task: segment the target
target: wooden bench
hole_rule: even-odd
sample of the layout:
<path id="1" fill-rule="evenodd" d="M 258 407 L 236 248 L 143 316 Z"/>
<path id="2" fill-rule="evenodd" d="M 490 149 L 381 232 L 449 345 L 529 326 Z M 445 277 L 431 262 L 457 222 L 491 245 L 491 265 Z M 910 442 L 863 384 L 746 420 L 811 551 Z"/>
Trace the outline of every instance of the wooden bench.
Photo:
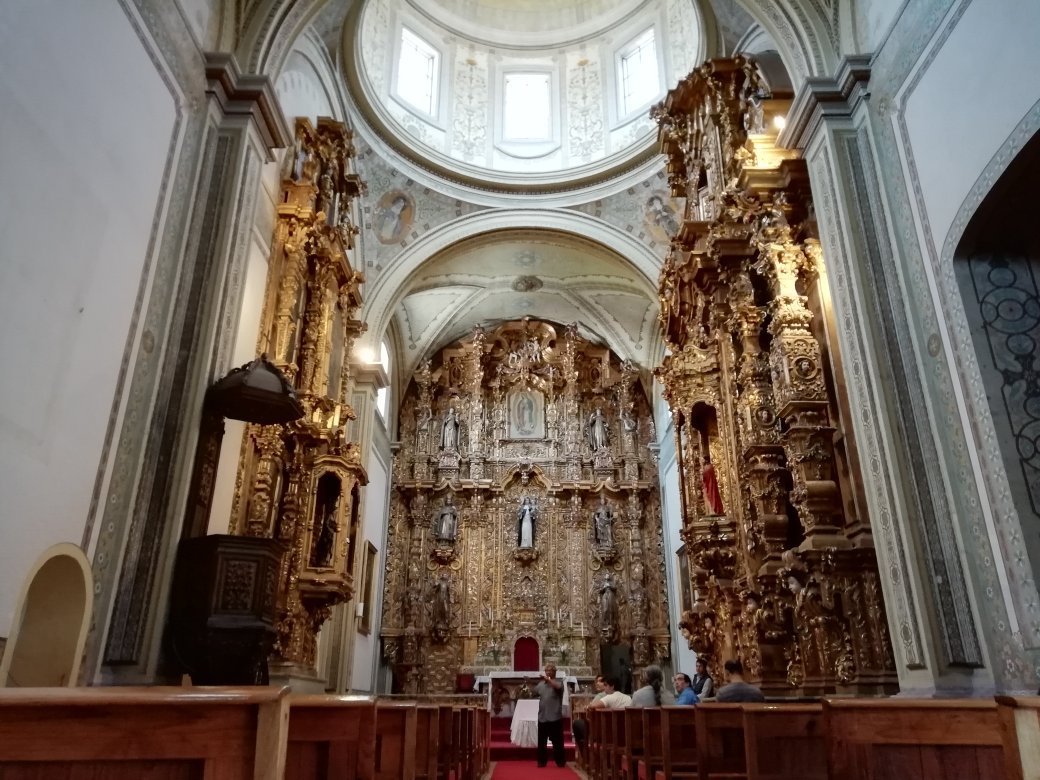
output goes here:
<path id="1" fill-rule="evenodd" d="M 0 776 L 7 780 L 73 777 L 83 778 L 177 780 L 204 777 L 208 780 L 278 780 L 284 772 L 289 718 L 288 689 L 248 688 L 111 687 L 103 688 L 0 689 Z"/>
<path id="2" fill-rule="evenodd" d="M 654 779 L 672 780 L 676 778 L 689 778 L 696 777 L 699 757 L 699 745 L 697 711 L 704 705 L 694 707 L 677 705 L 661 706 L 662 769 L 654 774 Z"/>
<path id="3" fill-rule="evenodd" d="M 748 780 L 828 780 L 823 704 L 742 704 L 747 775 Z"/>
<path id="4" fill-rule="evenodd" d="M 1040 697 L 1017 697 L 1000 696 L 996 698 L 1009 780 L 1029 780 L 1040 776 Z"/>
<path id="5" fill-rule="evenodd" d="M 694 707 L 696 727 L 697 761 L 697 777 L 701 780 L 747 780 L 747 775 L 743 712 L 741 704 L 718 703 L 704 703 Z"/>
<path id="6" fill-rule="evenodd" d="M 285 777 L 289 780 L 309 780 L 313 778 L 335 777 L 350 780 L 373 777 L 375 756 L 376 702 L 372 697 L 357 696 L 292 695 L 289 699 L 289 731 Z"/>
<path id="7" fill-rule="evenodd" d="M 661 715 L 661 708 L 657 707 L 641 709 L 643 741 L 643 753 L 638 762 L 636 777 L 640 780 L 654 780 L 656 771 L 663 771 L 663 757 L 665 748 Z"/>
<path id="8" fill-rule="evenodd" d="M 895 780 L 905 778 L 917 780 L 1003 780 L 1011 776 L 1005 763 L 1003 740 L 996 702 L 992 700 L 828 699 L 823 702 L 830 778 L 848 778 L 858 780 Z"/>
<path id="9" fill-rule="evenodd" d="M 417 737 L 417 711 L 416 704 L 378 701 L 376 709 L 375 760 L 373 777 L 379 780 L 415 780 L 415 745 Z"/>
<path id="10" fill-rule="evenodd" d="M 635 780 L 638 776 L 638 764 L 644 753 L 644 747 L 643 708 L 631 708 L 623 711 L 625 713 L 624 742 L 620 747 L 621 754 L 620 776 L 628 780 Z"/>
<path id="11" fill-rule="evenodd" d="M 603 710 L 599 709 L 586 710 L 585 718 L 588 723 L 588 732 L 583 760 L 583 768 L 593 778 L 598 778 L 601 765 L 601 754 L 606 718 Z"/>

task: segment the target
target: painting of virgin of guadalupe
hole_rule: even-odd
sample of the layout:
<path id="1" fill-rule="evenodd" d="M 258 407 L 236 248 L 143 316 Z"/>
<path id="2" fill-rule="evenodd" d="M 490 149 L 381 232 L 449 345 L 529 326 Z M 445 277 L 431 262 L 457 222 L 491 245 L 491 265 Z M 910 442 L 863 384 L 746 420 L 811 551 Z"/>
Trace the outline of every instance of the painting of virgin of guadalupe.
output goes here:
<path id="1" fill-rule="evenodd" d="M 541 439 L 545 437 L 544 407 L 544 396 L 539 391 L 528 389 L 518 389 L 510 392 L 507 398 L 507 404 L 509 411 L 509 427 L 508 438 L 515 439 Z"/>

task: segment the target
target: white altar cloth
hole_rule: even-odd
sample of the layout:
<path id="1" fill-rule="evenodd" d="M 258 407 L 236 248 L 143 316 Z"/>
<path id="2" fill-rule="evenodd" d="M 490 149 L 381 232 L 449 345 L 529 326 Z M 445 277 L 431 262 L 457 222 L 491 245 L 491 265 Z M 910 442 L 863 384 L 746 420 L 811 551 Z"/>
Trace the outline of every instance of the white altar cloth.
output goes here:
<path id="1" fill-rule="evenodd" d="M 493 671 L 486 675 L 477 675 L 474 680 L 473 692 L 481 692 L 481 685 L 486 685 L 487 709 L 492 711 L 492 691 L 495 679 L 503 679 L 513 681 L 529 680 L 532 688 L 541 680 L 541 671 L 522 672 L 514 671 Z M 564 691 L 563 706 L 565 715 L 569 714 L 569 697 L 572 690 L 576 690 L 579 684 L 578 677 L 568 675 L 567 670 L 557 670 L 557 678 L 564 683 Z"/>
<path id="2" fill-rule="evenodd" d="M 532 747 L 537 745 L 537 726 L 539 702 L 537 699 L 521 699 L 516 702 L 510 729 L 511 741 L 514 745 L 522 747 Z"/>

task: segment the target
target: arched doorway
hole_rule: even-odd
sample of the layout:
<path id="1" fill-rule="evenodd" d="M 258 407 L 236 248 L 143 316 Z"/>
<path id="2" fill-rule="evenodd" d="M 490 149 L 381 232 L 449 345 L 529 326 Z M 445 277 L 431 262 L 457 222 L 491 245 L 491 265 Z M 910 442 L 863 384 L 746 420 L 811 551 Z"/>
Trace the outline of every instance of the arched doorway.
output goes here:
<path id="1" fill-rule="evenodd" d="M 513 671 L 538 671 L 540 667 L 540 651 L 538 641 L 532 637 L 520 637 L 514 642 L 513 665 Z"/>
<path id="2" fill-rule="evenodd" d="M 48 549 L 35 564 L 23 587 L 14 627 L 0 669 L 0 684 L 4 687 L 49 687 L 72 686 L 76 684 L 86 635 L 91 616 L 92 577 L 88 561 L 80 548 L 71 544 L 60 544 Z"/>

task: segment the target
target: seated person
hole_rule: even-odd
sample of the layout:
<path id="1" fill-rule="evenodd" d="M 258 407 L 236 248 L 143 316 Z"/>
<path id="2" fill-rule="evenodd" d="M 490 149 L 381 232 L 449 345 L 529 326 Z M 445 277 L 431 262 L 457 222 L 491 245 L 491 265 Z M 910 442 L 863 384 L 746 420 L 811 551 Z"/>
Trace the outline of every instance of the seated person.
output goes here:
<path id="1" fill-rule="evenodd" d="M 583 717 L 578 716 L 572 723 L 572 733 L 576 744 L 580 750 L 584 751 L 584 747 L 587 740 L 588 730 L 588 721 Z M 594 685 L 596 693 L 592 702 L 599 701 L 605 694 L 604 678 L 603 675 L 597 675 Z"/>
<path id="2" fill-rule="evenodd" d="M 605 693 L 603 697 L 590 703 L 587 709 L 596 709 L 600 708 L 615 709 L 620 709 L 625 708 L 631 705 L 632 701 L 631 697 L 617 689 L 618 681 L 616 677 L 612 676 L 608 676 L 604 678 L 603 683 Z"/>
<path id="3" fill-rule="evenodd" d="M 759 688 L 744 681 L 742 663 L 738 660 L 730 660 L 725 662 L 724 667 L 727 676 L 728 684 L 721 687 L 718 691 L 715 701 L 728 703 L 765 702 L 765 697 Z"/>
<path id="4" fill-rule="evenodd" d="M 665 705 L 675 705 L 675 699 L 669 690 L 663 688 L 663 674 L 661 668 L 656 665 L 648 665 L 642 672 L 642 678 L 643 686 L 633 693 L 629 707 L 655 707 Z"/>
<path id="5" fill-rule="evenodd" d="M 702 656 L 696 660 L 695 674 L 692 681 L 692 687 L 695 694 L 701 699 L 711 698 L 714 694 L 714 684 L 713 679 L 708 672 L 708 663 L 706 658 Z"/>
<path id="6" fill-rule="evenodd" d="M 676 693 L 676 705 L 696 705 L 700 701 L 693 689 L 690 677 L 684 673 L 675 674 L 673 681 Z"/>

